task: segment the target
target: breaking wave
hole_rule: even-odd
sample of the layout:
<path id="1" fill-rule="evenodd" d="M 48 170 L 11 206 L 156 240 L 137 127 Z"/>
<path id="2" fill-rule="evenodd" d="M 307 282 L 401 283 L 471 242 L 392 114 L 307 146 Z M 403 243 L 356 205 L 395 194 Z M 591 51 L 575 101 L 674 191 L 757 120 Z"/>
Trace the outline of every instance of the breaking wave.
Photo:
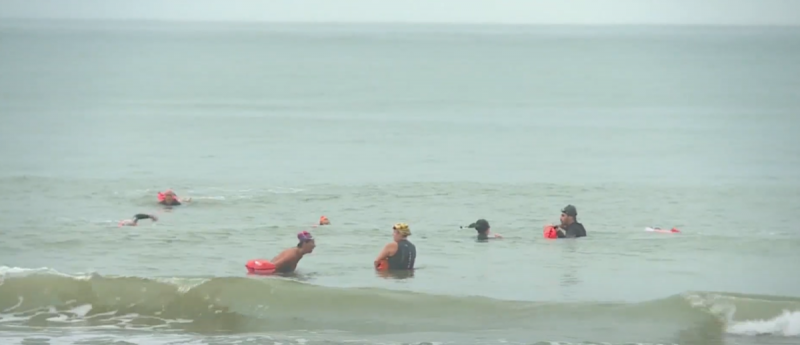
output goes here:
<path id="1" fill-rule="evenodd" d="M 480 297 L 455 297 L 369 288 L 337 288 L 318 286 L 285 279 L 257 277 L 171 278 L 115 277 L 96 274 L 70 276 L 47 269 L 30 270 L 0 267 L 0 330 L 71 327 L 75 328 L 112 327 L 127 329 L 187 331 L 200 334 L 329 330 L 367 335 L 430 332 L 462 332 L 474 330 L 477 319 L 484 330 L 574 331 L 574 326 L 558 328 L 566 323 L 591 325 L 595 328 L 619 329 L 621 323 L 627 328 L 670 330 L 672 335 L 699 326 L 702 332 L 713 332 L 729 336 L 747 336 L 800 337 L 800 298 L 707 292 L 690 292 L 661 299 L 638 303 L 558 303 L 503 301 Z"/>

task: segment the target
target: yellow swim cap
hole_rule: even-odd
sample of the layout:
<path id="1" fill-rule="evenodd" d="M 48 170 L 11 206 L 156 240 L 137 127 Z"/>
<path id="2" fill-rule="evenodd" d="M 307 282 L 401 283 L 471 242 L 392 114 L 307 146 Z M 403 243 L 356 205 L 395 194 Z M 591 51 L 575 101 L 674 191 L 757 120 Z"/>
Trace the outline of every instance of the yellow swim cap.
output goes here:
<path id="1" fill-rule="evenodd" d="M 406 236 L 410 236 L 411 234 L 410 230 L 408 225 L 404 223 L 398 223 L 393 226 L 393 230 L 398 231 L 401 235 Z"/>

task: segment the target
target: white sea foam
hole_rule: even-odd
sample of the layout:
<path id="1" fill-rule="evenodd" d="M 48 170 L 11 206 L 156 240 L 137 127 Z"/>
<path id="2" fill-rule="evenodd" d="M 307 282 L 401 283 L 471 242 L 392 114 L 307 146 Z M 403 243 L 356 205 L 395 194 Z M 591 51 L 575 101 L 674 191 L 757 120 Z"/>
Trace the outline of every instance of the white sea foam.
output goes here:
<path id="1" fill-rule="evenodd" d="M 726 333 L 740 335 L 769 335 L 791 337 L 800 337 L 800 311 L 790 311 L 786 310 L 780 315 L 771 319 L 759 320 L 749 320 L 729 323 L 726 329 Z"/>

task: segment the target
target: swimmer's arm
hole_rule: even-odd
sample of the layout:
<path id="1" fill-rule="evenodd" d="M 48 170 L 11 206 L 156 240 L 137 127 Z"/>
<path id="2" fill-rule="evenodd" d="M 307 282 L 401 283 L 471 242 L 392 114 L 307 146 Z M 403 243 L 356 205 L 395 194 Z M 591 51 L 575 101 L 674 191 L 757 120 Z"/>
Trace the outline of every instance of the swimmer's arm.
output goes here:
<path id="1" fill-rule="evenodd" d="M 559 225 L 555 227 L 556 231 L 557 238 L 567 238 L 569 237 L 566 232 L 563 225 Z"/>
<path id="2" fill-rule="evenodd" d="M 566 237 L 563 229 L 563 225 L 554 225 L 550 224 L 552 225 L 547 225 L 545 226 L 545 230 L 549 227 L 553 227 L 556 231 L 557 238 L 564 238 Z"/>
<path id="3" fill-rule="evenodd" d="M 156 216 L 148 214 L 137 214 L 133 217 L 134 221 L 136 221 L 144 219 L 152 219 L 152 221 L 156 221 L 158 220 Z"/>
<path id="4" fill-rule="evenodd" d="M 386 245 L 379 254 L 377 258 L 376 258 L 374 262 L 375 267 L 379 266 L 380 262 L 386 259 L 394 253 L 397 249 L 397 243 L 395 242 L 391 242 Z"/>
<path id="5" fill-rule="evenodd" d="M 574 231 L 569 231 L 565 229 L 559 228 L 557 232 L 558 239 L 559 238 L 576 238 L 576 233 L 575 235 Z"/>
<path id="6" fill-rule="evenodd" d="M 499 239 L 504 237 L 501 235 L 490 231 L 488 234 L 490 237 L 488 238 L 494 238 Z"/>

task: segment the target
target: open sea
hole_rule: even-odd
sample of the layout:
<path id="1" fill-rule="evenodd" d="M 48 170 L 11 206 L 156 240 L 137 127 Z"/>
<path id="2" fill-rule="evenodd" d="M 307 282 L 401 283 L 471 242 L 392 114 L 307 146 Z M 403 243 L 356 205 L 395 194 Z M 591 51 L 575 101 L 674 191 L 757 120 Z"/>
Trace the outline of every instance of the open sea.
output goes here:
<path id="1" fill-rule="evenodd" d="M 767 345 L 800 343 L 800 157 L 800 28 L 334 25 L 3 20 L 0 29 L 0 344 L 269 344 L 273 345 L 418 344 L 596 344 Z M 397 222 L 409 223 L 418 252 L 416 272 L 403 276 L 377 274 L 371 265 Z M 283 277 L 248 277 L 244 265 L 250 258 L 269 258 L 296 244 L 296 232 L 309 229 L 317 239 L 317 249 L 301 261 L 295 274 Z M 542 225 L 556 221 L 564 205 L 575 204 L 589 237 L 551 241 L 542 237 Z M 477 243 L 474 230 L 459 228 L 484 217 L 504 239 Z M 155 194 L 168 188 L 195 201 L 172 209 L 158 207 Z M 159 222 L 142 221 L 138 227 L 118 227 L 116 223 L 137 213 L 155 213 Z M 645 227 L 679 228 L 678 235 L 644 232 Z M 322 214 L 330 218 L 332 226 L 313 227 Z"/>

